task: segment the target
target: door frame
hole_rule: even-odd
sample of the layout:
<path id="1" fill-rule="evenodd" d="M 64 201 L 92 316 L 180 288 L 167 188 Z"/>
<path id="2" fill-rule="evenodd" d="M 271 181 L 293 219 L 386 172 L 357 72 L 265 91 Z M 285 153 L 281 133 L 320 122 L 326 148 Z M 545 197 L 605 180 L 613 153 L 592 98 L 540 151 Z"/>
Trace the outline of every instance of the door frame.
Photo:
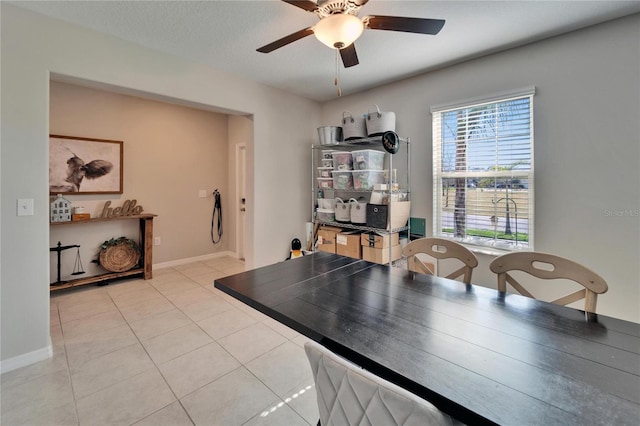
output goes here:
<path id="1" fill-rule="evenodd" d="M 233 204 L 235 208 L 236 238 L 235 248 L 236 256 L 241 259 L 245 258 L 246 222 L 247 212 L 245 211 L 243 215 L 241 211 L 242 206 L 241 200 L 244 191 L 244 198 L 247 199 L 246 164 L 246 156 L 247 150 L 246 143 L 235 144 L 235 200 Z M 246 209 L 247 203 L 245 202 L 244 208 Z M 244 189 L 242 186 L 244 182 Z"/>

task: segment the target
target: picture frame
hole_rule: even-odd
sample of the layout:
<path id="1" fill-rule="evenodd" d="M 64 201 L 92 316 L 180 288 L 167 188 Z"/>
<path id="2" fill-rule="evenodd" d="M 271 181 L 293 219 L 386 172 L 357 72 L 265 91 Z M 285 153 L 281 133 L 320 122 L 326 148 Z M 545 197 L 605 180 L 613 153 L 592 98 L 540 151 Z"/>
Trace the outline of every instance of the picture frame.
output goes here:
<path id="1" fill-rule="evenodd" d="M 49 140 L 49 194 L 123 194 L 123 141 L 59 135 L 51 134 Z"/>

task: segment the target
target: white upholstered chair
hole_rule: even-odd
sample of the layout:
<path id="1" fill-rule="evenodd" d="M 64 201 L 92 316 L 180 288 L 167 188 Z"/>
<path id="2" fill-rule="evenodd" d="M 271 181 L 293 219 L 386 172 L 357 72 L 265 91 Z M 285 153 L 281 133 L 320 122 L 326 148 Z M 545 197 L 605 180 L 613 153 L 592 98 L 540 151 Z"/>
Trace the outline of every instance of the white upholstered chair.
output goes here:
<path id="1" fill-rule="evenodd" d="M 462 245 L 453 241 L 434 237 L 429 238 L 422 238 L 409 242 L 403 249 L 403 255 L 407 257 L 408 269 L 411 271 L 431 275 L 436 275 L 434 270 L 431 270 L 428 264 L 420 260 L 416 255 L 423 253 L 437 260 L 454 258 L 459 260 L 463 265 L 458 269 L 445 277 L 453 280 L 463 275 L 462 281 L 467 284 L 471 283 L 473 269 L 478 266 L 478 259 L 472 252 Z"/>
<path id="2" fill-rule="evenodd" d="M 499 292 L 506 292 L 507 283 L 524 296 L 535 298 L 527 289 L 508 272 L 516 270 L 525 272 L 537 278 L 546 280 L 559 279 L 566 279 L 571 280 L 583 286 L 584 288 L 551 302 L 556 304 L 565 305 L 585 299 L 584 311 L 595 312 L 598 294 L 605 293 L 608 289 L 607 283 L 601 276 L 581 264 L 565 258 L 551 254 L 536 252 L 513 252 L 501 256 L 493 260 L 490 265 L 491 271 L 497 274 Z"/>
<path id="3" fill-rule="evenodd" d="M 311 366 L 314 378 L 321 426 L 333 426 L 378 425 L 382 426 L 405 425 L 459 425 L 459 423 L 427 401 L 373 374 L 342 358 L 316 342 L 308 341 L 305 345 L 305 350 Z"/>

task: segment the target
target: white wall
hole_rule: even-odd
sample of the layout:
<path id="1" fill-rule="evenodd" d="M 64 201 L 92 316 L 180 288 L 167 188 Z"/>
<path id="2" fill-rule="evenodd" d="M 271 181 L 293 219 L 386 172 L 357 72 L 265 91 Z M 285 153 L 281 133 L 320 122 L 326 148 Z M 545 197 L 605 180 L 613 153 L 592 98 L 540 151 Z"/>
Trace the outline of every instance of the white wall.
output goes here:
<path id="1" fill-rule="evenodd" d="M 122 206 L 125 200 L 135 200 L 146 212 L 158 215 L 154 220 L 154 236 L 161 239 L 161 244 L 153 248 L 153 264 L 207 255 L 235 249 L 235 235 L 233 227 L 227 227 L 224 237 L 217 246 L 211 242 L 210 231 L 214 189 L 219 188 L 225 205 L 232 199 L 228 179 L 232 166 L 227 157 L 227 115 L 90 88 L 52 81 L 50 85 L 50 132 L 54 134 L 123 141 L 123 194 L 105 195 L 65 195 L 76 206 L 82 206 L 94 217 L 99 217 L 106 202 L 110 201 L 112 207 Z M 102 269 L 89 261 L 95 258 L 101 242 L 124 235 L 138 241 L 138 221 L 114 223 L 71 226 L 57 226 L 50 229 L 50 247 L 60 240 L 64 244 L 79 244 L 87 277 L 103 273 Z M 62 279 L 69 279 L 75 256 L 75 250 L 62 251 Z M 52 256 L 51 273 L 54 282 L 57 266 Z M 199 198 L 199 189 L 205 189 L 207 198 Z M 87 163 L 93 159 L 83 158 Z M 129 230 L 121 230 L 125 225 Z"/>
<path id="2" fill-rule="evenodd" d="M 336 122 L 345 110 L 360 114 L 375 102 L 384 110 L 396 112 L 398 134 L 412 139 L 412 216 L 427 218 L 428 235 L 432 230 L 432 136 L 430 106 L 535 85 L 537 92 L 534 101 L 535 163 L 535 249 L 565 256 L 590 266 L 608 281 L 610 291 L 598 299 L 598 313 L 640 323 L 640 219 L 637 214 L 640 202 L 640 14 L 626 18 L 464 63 L 326 103 L 322 109 L 323 123 Z M 481 263 L 474 273 L 474 281 L 495 288 L 495 276 L 487 269 L 492 257 L 480 256 Z M 609 216 L 607 212 L 630 210 L 633 215 Z"/>
<path id="3" fill-rule="evenodd" d="M 48 186 L 49 82 L 51 73 L 119 87 L 123 90 L 139 91 L 162 98 L 208 107 L 216 107 L 227 113 L 253 114 L 254 133 L 248 165 L 253 171 L 249 201 L 253 208 L 250 212 L 252 239 L 248 266 L 261 266 L 283 259 L 293 235 L 304 235 L 304 223 L 309 220 L 307 203 L 300 194 L 307 193 L 308 181 L 291 177 L 308 175 L 307 148 L 314 139 L 321 109 L 317 103 L 221 72 L 211 67 L 182 60 L 29 12 L 1 2 L 1 171 L 1 291 L 1 358 L 5 369 L 24 360 L 45 356 L 49 341 L 49 253 Z M 35 216 L 16 217 L 17 198 L 34 198 Z M 281 208 L 281 196 L 288 196 L 289 207 L 283 215 Z M 297 159 L 287 162 L 287 167 L 282 167 L 283 152 Z"/>

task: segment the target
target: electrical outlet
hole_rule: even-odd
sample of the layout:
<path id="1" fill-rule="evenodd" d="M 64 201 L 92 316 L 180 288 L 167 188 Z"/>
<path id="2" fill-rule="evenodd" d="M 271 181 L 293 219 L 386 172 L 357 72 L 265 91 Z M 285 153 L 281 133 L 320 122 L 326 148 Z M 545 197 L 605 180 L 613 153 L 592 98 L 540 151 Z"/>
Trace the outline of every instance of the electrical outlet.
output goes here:
<path id="1" fill-rule="evenodd" d="M 161 238 L 159 237 L 155 237 L 154 240 L 154 245 L 157 246 L 161 245 Z"/>

